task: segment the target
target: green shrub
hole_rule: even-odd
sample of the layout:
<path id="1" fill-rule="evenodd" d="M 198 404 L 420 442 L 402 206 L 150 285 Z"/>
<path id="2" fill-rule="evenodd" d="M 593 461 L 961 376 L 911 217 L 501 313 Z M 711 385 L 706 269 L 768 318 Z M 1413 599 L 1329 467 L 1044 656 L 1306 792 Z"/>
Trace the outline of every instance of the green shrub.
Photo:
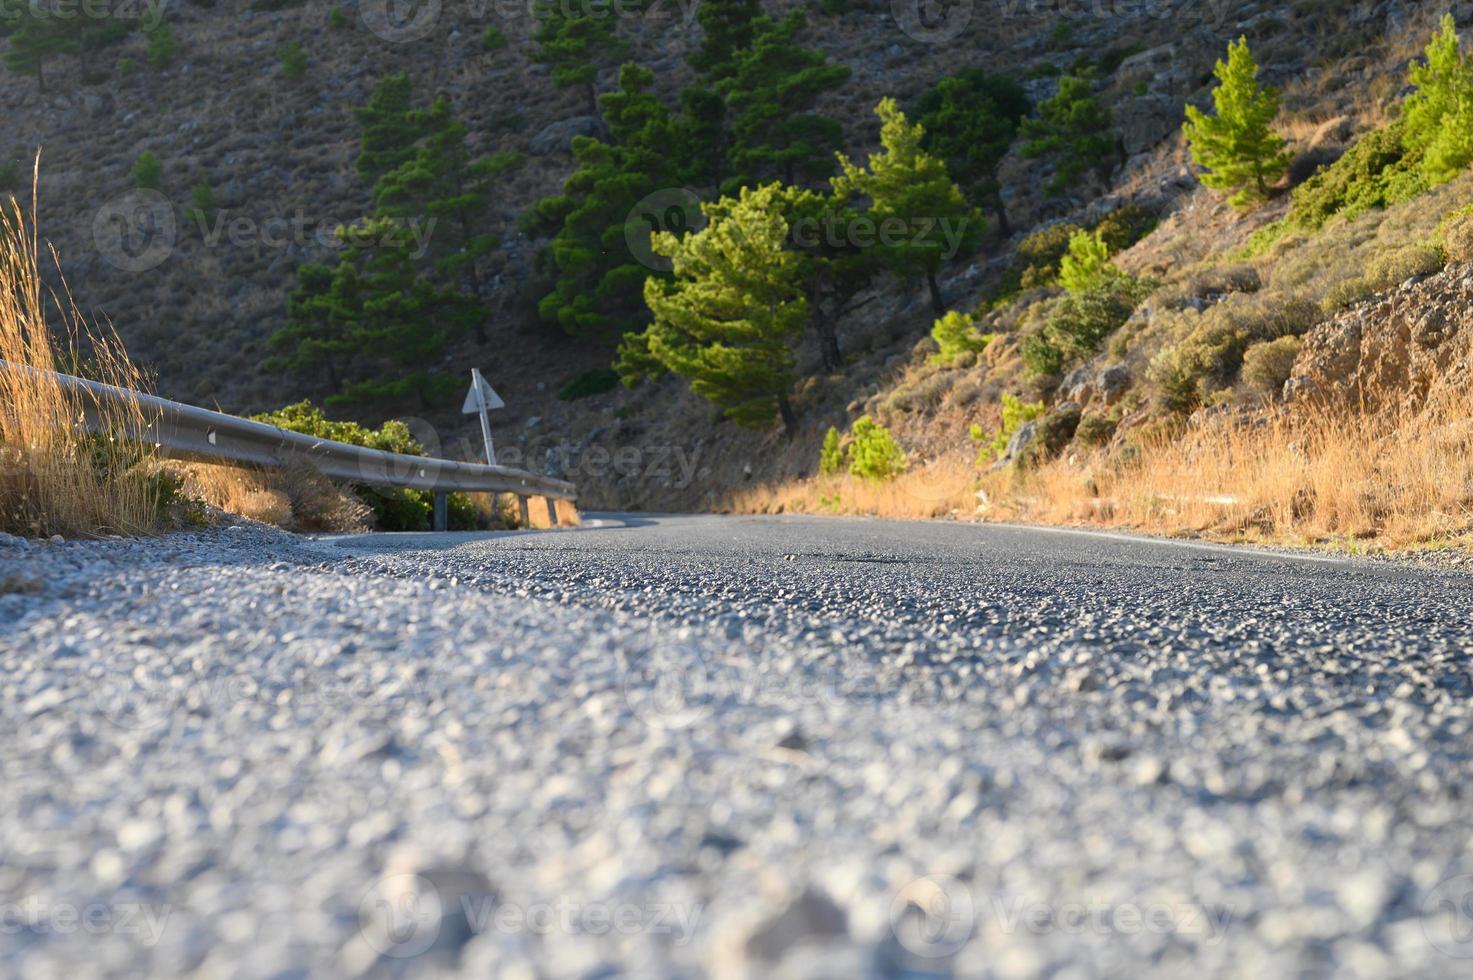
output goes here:
<path id="1" fill-rule="evenodd" d="M 1065 254 L 1074 235 L 1084 230 L 1078 225 L 1068 223 L 1051 226 L 1026 236 L 1017 246 L 1015 254 L 1015 267 L 1018 271 L 1022 288 L 1029 289 L 1052 285 L 1057 282 L 1059 264 Z"/>
<path id="2" fill-rule="evenodd" d="M 137 73 L 137 66 L 135 62 L 131 57 L 123 56 L 118 59 L 117 67 L 120 77 L 124 79 L 130 79 Z"/>
<path id="3" fill-rule="evenodd" d="M 1219 316 L 1200 318 L 1202 322 L 1184 339 L 1160 351 L 1147 368 L 1147 379 L 1153 386 L 1162 407 L 1171 412 L 1183 414 L 1189 413 L 1208 400 L 1213 393 L 1229 386 L 1240 369 L 1244 352 L 1252 341 L 1247 331 Z"/>
<path id="4" fill-rule="evenodd" d="M 135 184 L 138 188 L 148 190 L 158 190 L 161 185 L 161 164 L 156 155 L 150 151 L 144 151 L 136 160 L 131 171 Z"/>
<path id="5" fill-rule="evenodd" d="M 1080 230 L 1071 237 L 1067 251 L 1060 261 L 1059 280 L 1068 292 L 1076 296 L 1095 289 L 1119 273 L 1109 261 L 1110 250 L 1098 230 L 1092 233 Z"/>
<path id="6" fill-rule="evenodd" d="M 842 472 L 845 467 L 846 455 L 841 444 L 841 437 L 839 431 L 836 427 L 831 426 L 827 431 L 820 450 L 819 470 L 822 475 L 831 476 Z"/>
<path id="7" fill-rule="evenodd" d="M 1103 218 L 1094 229 L 1108 247 L 1112 255 L 1132 246 L 1151 233 L 1159 222 L 1152 212 L 1137 205 L 1131 204 L 1120 207 Z"/>
<path id="8" fill-rule="evenodd" d="M 1414 277 L 1432 275 L 1442 270 L 1447 261 L 1440 245 L 1414 244 L 1376 255 L 1368 262 L 1364 271 L 1364 279 L 1372 291 L 1379 292 L 1395 287 Z"/>
<path id="9" fill-rule="evenodd" d="M 1243 355 L 1242 380 L 1250 386 L 1265 393 L 1275 393 L 1282 390 L 1292 371 L 1293 366 L 1302 346 L 1302 341 L 1296 336 L 1286 336 L 1275 340 L 1257 343 L 1249 347 Z"/>
<path id="10" fill-rule="evenodd" d="M 1111 131 L 1112 121 L 1111 112 L 1094 93 L 1094 82 L 1078 77 L 1063 77 L 1055 95 L 1041 103 L 1035 116 L 1025 120 L 1021 131 L 1028 140 L 1020 151 L 1025 158 L 1052 157 L 1056 162 L 1055 176 L 1045 187 L 1049 194 L 1057 195 L 1071 189 L 1086 172 L 1091 171 L 1104 176 L 1119 158 L 1116 139 Z"/>
<path id="11" fill-rule="evenodd" d="M 1046 413 L 1043 401 L 1028 403 L 1010 394 L 1003 393 L 1000 406 L 1001 426 L 989 436 L 984 434 L 980 427 L 974 426 L 971 433 L 974 440 L 985 443 L 978 462 L 983 465 L 1002 456 L 1013 436 L 1022 425 L 1040 418 Z"/>
<path id="12" fill-rule="evenodd" d="M 9 161 L 0 164 L 0 191 L 13 191 L 18 189 L 20 185 L 20 169 L 17 163 Z"/>
<path id="13" fill-rule="evenodd" d="M 481 38 L 483 48 L 488 51 L 498 50 L 506 46 L 507 39 L 502 31 L 493 25 L 487 27 Z"/>
<path id="14" fill-rule="evenodd" d="M 606 393 L 615 389 L 619 384 L 619 375 L 613 370 L 606 367 L 588 371 L 578 375 L 566 383 L 558 392 L 558 399 L 565 401 L 571 401 Z"/>
<path id="15" fill-rule="evenodd" d="M 876 483 L 892 479 L 905 471 L 907 464 L 906 456 L 887 429 L 879 425 L 866 415 L 855 422 L 852 431 L 853 439 L 849 448 L 849 470 L 850 474 Z"/>
<path id="16" fill-rule="evenodd" d="M 934 323 L 931 336 L 938 346 L 939 352 L 930 358 L 932 363 L 949 366 L 965 353 L 980 353 L 993 341 L 994 334 L 978 334 L 972 317 L 956 311 L 950 311 Z"/>
<path id="17" fill-rule="evenodd" d="M 1045 321 L 1044 334 L 1050 343 L 1065 356 L 1086 357 L 1095 353 L 1107 337 L 1125 323 L 1141 299 L 1150 292 L 1150 285 L 1118 275 L 1106 279 L 1077 293 L 1071 292 L 1060 299 Z"/>
<path id="18" fill-rule="evenodd" d="M 1079 406 L 1071 404 L 1056 407 L 1042 416 L 1038 421 L 1035 437 L 1022 452 L 1018 461 L 1020 466 L 1036 465 L 1058 456 L 1074 438 L 1082 418 L 1082 412 Z"/>
<path id="19" fill-rule="evenodd" d="M 1453 15 L 1449 13 L 1442 20 L 1440 29 L 1426 48 L 1426 60 L 1412 63 L 1409 80 L 1416 88 L 1403 105 L 1404 143 L 1421 157 L 1421 172 L 1429 184 L 1440 184 L 1452 179 L 1473 160 L 1473 58 L 1463 54 Z"/>
<path id="20" fill-rule="evenodd" d="M 291 40 L 279 51 L 278 56 L 283 76 L 290 81 L 300 80 L 306 73 L 308 62 L 307 56 L 297 40 Z"/>
<path id="21" fill-rule="evenodd" d="M 1106 414 L 1098 412 L 1089 412 L 1082 415 L 1075 433 L 1075 441 L 1085 448 L 1101 448 L 1109 443 L 1118 427 L 1118 421 Z"/>
<path id="22" fill-rule="evenodd" d="M 209 223 L 213 221 L 216 210 L 216 204 L 212 189 L 207 180 L 200 179 L 191 190 L 190 205 L 188 211 L 190 218 L 203 230 Z"/>
<path id="23" fill-rule="evenodd" d="M 1025 337 L 1020 346 L 1020 354 L 1030 376 L 1035 377 L 1051 377 L 1057 375 L 1062 369 L 1065 358 L 1064 352 L 1055 345 L 1044 332 L 1039 331 Z"/>
<path id="24" fill-rule="evenodd" d="M 152 29 L 146 30 L 145 35 L 147 39 L 146 50 L 146 57 L 150 65 L 156 68 L 163 68 L 173 63 L 182 48 L 168 23 L 161 20 L 156 22 Z"/>
<path id="25" fill-rule="evenodd" d="M 1306 233 L 1316 232 L 1334 217 L 1352 219 L 1374 208 L 1381 208 L 1410 199 L 1426 189 L 1427 185 L 1420 172 L 1420 156 L 1403 143 L 1403 123 L 1397 122 L 1364 135 L 1336 162 L 1321 170 L 1293 191 L 1291 207 L 1282 222 L 1260 232 L 1261 239 L 1272 240 L 1291 230 Z"/>
<path id="26" fill-rule="evenodd" d="M 427 455 L 424 449 L 415 439 L 402 421 L 388 420 L 377 430 L 369 429 L 355 422 L 328 420 L 321 410 L 306 400 L 271 412 L 251 416 L 254 420 L 311 436 L 388 452 L 417 456 Z M 434 495 L 428 491 L 353 485 L 354 493 L 373 511 L 375 529 L 382 531 L 420 531 L 430 527 Z M 472 502 L 465 494 L 449 494 L 447 511 L 450 530 L 471 530 L 479 526 L 479 516 Z"/>
<path id="27" fill-rule="evenodd" d="M 1436 236 L 1441 242 L 1448 261 L 1458 263 L 1466 263 L 1473 262 L 1473 205 L 1456 210 L 1442 220 Z"/>
<path id="28" fill-rule="evenodd" d="M 1321 301 L 1322 311 L 1328 316 L 1333 316 L 1371 297 L 1376 292 L 1365 279 L 1360 277 L 1353 277 L 1337 283 L 1329 289 Z"/>
<path id="29" fill-rule="evenodd" d="M 350 26 L 350 19 L 339 4 L 335 4 L 331 9 L 329 15 L 329 25 L 334 29 L 345 29 Z"/>

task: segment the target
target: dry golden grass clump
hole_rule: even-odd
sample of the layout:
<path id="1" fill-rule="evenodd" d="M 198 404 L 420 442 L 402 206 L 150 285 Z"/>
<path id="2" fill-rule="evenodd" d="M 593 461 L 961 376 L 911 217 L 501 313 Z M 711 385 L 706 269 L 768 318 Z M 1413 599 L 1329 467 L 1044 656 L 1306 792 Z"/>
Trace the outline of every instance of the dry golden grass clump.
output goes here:
<path id="1" fill-rule="evenodd" d="M 371 529 L 372 513 L 369 507 L 350 491 L 336 485 L 305 460 L 299 460 L 278 470 L 264 470 L 205 463 L 170 463 L 170 469 L 178 473 L 186 493 L 222 510 L 289 530 L 308 532 L 363 532 Z"/>
<path id="2" fill-rule="evenodd" d="M 0 206 L 0 358 L 7 366 L 0 369 L 0 530 L 28 535 L 88 536 L 147 533 L 161 527 L 172 492 L 170 482 L 161 475 L 149 447 L 138 439 L 146 422 L 137 402 L 105 403 L 66 390 L 50 371 L 85 372 L 91 379 L 131 390 L 141 389 L 143 379 L 126 357 L 114 333 L 92 329 L 83 321 L 65 290 L 59 296 L 42 285 L 41 252 L 31 216 L 37 212 L 34 190 L 28 212 L 13 198 Z M 91 417 L 96 434 L 89 434 L 83 417 Z"/>

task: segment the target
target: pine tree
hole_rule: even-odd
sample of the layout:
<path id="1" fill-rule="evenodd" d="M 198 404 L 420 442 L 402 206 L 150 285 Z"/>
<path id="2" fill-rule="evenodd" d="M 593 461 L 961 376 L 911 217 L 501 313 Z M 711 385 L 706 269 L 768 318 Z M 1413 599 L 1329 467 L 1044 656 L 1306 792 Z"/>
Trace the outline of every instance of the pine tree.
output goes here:
<path id="1" fill-rule="evenodd" d="M 553 289 L 539 302 L 539 316 L 573 335 L 612 337 L 641 329 L 648 321 L 649 311 L 643 300 L 643 281 L 653 271 L 631 252 L 629 222 L 641 218 L 632 214 L 639 202 L 655 191 L 679 185 L 676 125 L 665 105 L 650 91 L 655 77 L 646 69 L 629 63 L 621 69 L 619 89 L 600 97 L 608 139 L 575 138 L 572 149 L 578 167 L 565 183 L 563 194 L 540 200 L 526 224 L 553 235 L 545 260 L 554 279 Z"/>
<path id="2" fill-rule="evenodd" d="M 921 147 L 941 158 L 972 204 L 989 207 L 996 218 L 1001 235 L 1011 234 L 996 170 L 1014 142 L 1022 120 L 1027 117 L 1031 107 L 1022 87 L 1010 79 L 991 76 L 970 68 L 942 80 L 917 102 L 915 115 L 926 133 Z"/>
<path id="3" fill-rule="evenodd" d="M 1473 58 L 1463 54 L 1454 18 L 1448 13 L 1426 49 L 1426 60 L 1412 64 L 1410 80 L 1417 90 L 1403 104 L 1404 142 L 1408 149 L 1421 156 L 1421 170 L 1431 185 L 1446 182 L 1473 162 Z"/>
<path id="4" fill-rule="evenodd" d="M 881 268 L 883 257 L 877 250 L 866 245 L 872 219 L 850 204 L 843 193 L 823 193 L 801 188 L 785 188 L 781 201 L 784 216 L 790 227 L 790 247 L 796 251 L 800 261 L 799 274 L 805 293 L 824 371 L 835 372 L 843 365 L 837 325 L 862 304 L 859 298 Z"/>
<path id="5" fill-rule="evenodd" d="M 426 220 L 434 223 L 430 239 L 433 267 L 439 283 L 457 289 L 478 302 L 483 283 L 480 261 L 499 247 L 499 237 L 483 232 L 494 184 L 505 173 L 522 161 L 517 154 L 506 152 L 484 159 L 473 159 L 466 146 L 467 128 L 454 118 L 448 101 L 442 97 L 424 115 L 414 117 L 413 124 L 429 134 L 410 159 L 383 176 L 374 189 L 374 202 L 379 214 L 401 220 Z M 476 318 L 471 328 L 477 343 L 485 343 L 484 315 Z"/>
<path id="6" fill-rule="evenodd" d="M 672 279 L 649 278 L 644 291 L 655 321 L 628 347 L 630 358 L 618 365 L 628 384 L 658 366 L 688 379 L 694 392 L 722 407 L 725 415 L 742 426 L 763 430 L 779 416 L 789 434 L 796 430 L 797 419 L 790 402 L 795 360 L 793 345 L 802 334 L 808 318 L 798 255 L 787 247 L 788 226 L 781 213 L 783 188 L 773 184 L 742 190 L 738 199 L 724 198 L 705 207 L 707 227 L 680 238 L 665 232 L 653 236 L 655 250 L 673 261 Z"/>
<path id="7" fill-rule="evenodd" d="M 760 3 L 756 0 L 704 0 L 698 6 L 696 18 L 703 31 L 703 44 L 687 58 L 691 66 L 711 83 L 719 82 L 735 73 L 737 56 L 753 44 L 755 22 L 762 16 Z"/>
<path id="8" fill-rule="evenodd" d="M 1200 177 L 1206 187 L 1231 193 L 1230 203 L 1239 209 L 1268 197 L 1270 184 L 1284 174 L 1290 159 L 1284 151 L 1285 141 L 1269 128 L 1279 111 L 1279 93 L 1272 87 L 1262 87 L 1257 80 L 1258 70 L 1245 37 L 1230 45 L 1227 62 L 1218 61 L 1215 71 L 1219 84 L 1212 94 L 1216 113 L 1210 116 L 1189 105 L 1184 132 L 1196 163 L 1207 170 Z"/>
<path id="9" fill-rule="evenodd" d="M 826 54 L 795 43 L 806 21 L 798 11 L 778 21 L 765 17 L 754 20 L 751 46 L 735 54 L 731 73 L 715 86 L 725 96 L 733 134 L 731 165 L 736 176 L 722 185 L 727 192 L 776 178 L 787 184 L 824 179 L 834 171 L 831 150 L 842 141 L 842 127 L 836 120 L 811 112 L 821 96 L 848 81 L 850 68 L 829 63 Z"/>
<path id="10" fill-rule="evenodd" d="M 1089 171 L 1105 176 L 1122 158 L 1118 140 L 1112 133 L 1113 115 L 1094 92 L 1094 84 L 1086 78 L 1068 76 L 1061 79 L 1058 92 L 1039 105 L 1037 115 L 1024 121 L 1021 128 L 1022 135 L 1028 140 L 1020 152 L 1027 158 L 1051 157 L 1055 160 L 1055 174 L 1047 186 L 1049 194 L 1058 195 L 1074 187 L 1080 177 Z"/>
<path id="11" fill-rule="evenodd" d="M 7 70 L 15 74 L 35 77 L 41 94 L 46 92 L 46 66 L 56 57 L 69 53 L 68 39 L 55 29 L 53 21 L 48 17 L 39 16 L 39 10 L 32 10 L 22 3 L 9 9 L 19 12 L 12 15 L 19 18 L 10 22 L 13 26 L 9 35 L 9 43 L 4 59 Z"/>
<path id="12" fill-rule="evenodd" d="M 382 78 L 365 105 L 354 109 L 354 115 L 361 128 L 360 149 L 355 166 L 363 178 L 373 181 L 410 161 L 417 154 L 419 140 L 426 135 L 426 118 L 413 107 L 412 84 L 407 72 Z"/>
<path id="13" fill-rule="evenodd" d="M 588 115 L 598 115 L 597 78 L 601 67 L 618 63 L 626 54 L 629 45 L 616 34 L 616 19 L 610 9 L 571 12 L 565 3 L 547 0 L 535 5 L 534 12 L 540 24 L 532 39 L 539 45 L 534 61 L 550 66 L 555 86 L 559 88 L 579 88 L 584 91 Z"/>
<path id="14" fill-rule="evenodd" d="M 876 249 L 891 269 L 903 278 L 924 278 L 937 316 L 946 311 L 937 276 L 944 261 L 975 246 L 984 229 L 984 218 L 969 204 L 949 176 L 943 162 L 922 150 L 923 127 L 909 123 L 894 100 L 886 97 L 875 109 L 882 122 L 881 151 L 870 155 L 867 168 L 861 168 L 839 153 L 842 175 L 833 182 L 837 194 L 870 200 L 869 217 L 881 234 Z M 888 225 L 904 229 L 897 237 L 883 235 Z"/>

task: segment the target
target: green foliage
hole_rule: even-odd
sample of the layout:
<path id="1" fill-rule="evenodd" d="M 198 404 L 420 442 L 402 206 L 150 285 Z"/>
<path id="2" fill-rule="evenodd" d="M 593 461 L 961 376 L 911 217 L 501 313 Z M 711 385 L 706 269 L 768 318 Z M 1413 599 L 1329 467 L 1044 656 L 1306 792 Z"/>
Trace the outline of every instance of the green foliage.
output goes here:
<path id="1" fill-rule="evenodd" d="M 984 465 L 992 460 L 1001 458 L 1013 436 L 1022 425 L 1040 418 L 1046 413 L 1043 401 L 1028 403 L 1010 394 L 1003 393 L 1000 407 L 1001 423 L 999 428 L 988 437 L 977 427 L 972 434 L 975 441 L 986 442 L 979 459 L 979 465 Z"/>
<path id="2" fill-rule="evenodd" d="M 1473 159 L 1473 57 L 1463 54 L 1453 15 L 1449 13 L 1443 18 L 1440 29 L 1426 48 L 1426 61 L 1412 63 L 1409 79 L 1416 89 L 1403 104 L 1404 141 L 1409 150 L 1420 157 L 1422 175 L 1430 186 L 1444 183 L 1466 168 Z"/>
<path id="3" fill-rule="evenodd" d="M 726 416 L 747 428 L 766 429 L 779 414 L 790 433 L 797 425 L 789 400 L 795 361 L 793 345 L 805 328 L 808 314 L 798 255 L 785 247 L 789 228 L 781 213 L 781 187 L 771 184 L 704 206 L 708 226 L 681 238 L 664 231 L 651 237 L 655 251 L 673 262 L 673 279 L 646 279 L 644 292 L 655 320 L 621 351 L 620 375 L 630 382 L 658 367 L 688 378 L 695 393 L 721 406 Z"/>
<path id="4" fill-rule="evenodd" d="M 703 45 L 687 59 L 695 70 L 713 83 L 729 78 L 736 73 L 738 54 L 751 47 L 755 34 L 755 27 L 762 13 L 759 0 L 706 0 L 697 6 L 696 18 L 702 30 Z"/>
<path id="5" fill-rule="evenodd" d="M 600 368 L 581 373 L 566 383 L 558 392 L 558 399 L 565 401 L 573 401 L 606 393 L 615 389 L 619 384 L 619 374 L 610 368 Z"/>
<path id="6" fill-rule="evenodd" d="M 1269 129 L 1279 110 L 1279 93 L 1272 87 L 1261 87 L 1257 80 L 1258 70 L 1245 37 L 1237 42 L 1229 46 L 1228 61 L 1218 61 L 1214 74 L 1220 83 L 1213 93 L 1215 115 L 1208 115 L 1193 106 L 1187 106 L 1184 133 L 1196 163 L 1206 170 L 1200 177 L 1205 187 L 1231 193 L 1230 204 L 1241 209 L 1267 198 L 1270 184 L 1284 175 L 1289 163 L 1284 140 Z"/>
<path id="7" fill-rule="evenodd" d="M 1098 288 L 1121 274 L 1109 260 L 1110 249 L 1100 232 L 1089 233 L 1081 230 L 1071 236 L 1067 252 L 1060 261 L 1059 280 L 1069 293 L 1077 296 Z"/>
<path id="8" fill-rule="evenodd" d="M 1087 171 L 1105 176 L 1120 159 L 1117 139 L 1111 130 L 1113 123 L 1111 113 L 1095 94 L 1093 83 L 1084 78 L 1068 76 L 1061 79 L 1057 93 L 1039 106 L 1036 117 L 1025 120 L 1021 132 L 1028 141 L 1021 150 L 1026 158 L 1051 158 L 1056 164 L 1055 176 L 1046 187 L 1050 194 L 1059 195 L 1074 186 Z"/>
<path id="9" fill-rule="evenodd" d="M 191 189 L 188 215 L 202 230 L 214 220 L 216 209 L 216 203 L 212 188 L 208 181 L 202 178 Z"/>
<path id="10" fill-rule="evenodd" d="M 508 43 L 505 34 L 495 26 L 491 25 L 486 28 L 481 37 L 482 48 L 487 51 L 494 51 L 504 48 Z"/>
<path id="11" fill-rule="evenodd" d="M 9 192 L 17 190 L 20 185 L 20 169 L 18 164 L 13 161 L 0 162 L 0 191 Z"/>
<path id="12" fill-rule="evenodd" d="M 966 69 L 942 80 L 918 100 L 914 112 L 924 132 L 922 148 L 940 158 L 972 204 L 991 208 L 1003 235 L 1010 233 L 996 170 L 1013 143 L 1022 120 L 1028 116 L 1031 106 L 1021 86 L 1009 78 L 986 75 L 978 69 Z"/>
<path id="13" fill-rule="evenodd" d="M 413 125 L 425 134 L 410 157 L 380 178 L 372 194 L 378 213 L 401 222 L 419 222 L 435 231 L 417 260 L 428 261 L 434 282 L 463 296 L 474 337 L 478 343 L 485 343 L 484 320 L 487 314 L 480 300 L 483 279 L 479 262 L 500 245 L 497 236 L 481 231 L 499 178 L 523 162 L 518 154 L 503 151 L 481 159 L 473 158 L 467 146 L 467 128 L 455 118 L 447 99 L 438 98 L 429 109 L 412 114 Z"/>
<path id="14" fill-rule="evenodd" d="M 1371 297 L 1375 291 L 1365 279 L 1360 277 L 1354 277 L 1341 281 L 1330 287 L 1321 300 L 1321 308 L 1326 315 L 1332 316 Z"/>
<path id="15" fill-rule="evenodd" d="M 46 91 L 46 67 L 62 56 L 76 56 L 81 81 L 85 84 L 97 83 L 103 76 L 96 70 L 95 57 L 103 49 L 117 44 L 127 37 L 134 23 L 132 18 L 111 15 L 105 8 L 80 10 L 75 5 L 38 3 L 32 4 L 25 0 L 0 0 L 0 35 L 9 39 L 4 58 L 7 70 L 18 75 L 35 77 L 42 94 Z"/>
<path id="16" fill-rule="evenodd" d="M 583 92 L 588 114 L 597 114 L 596 82 L 600 69 L 618 62 L 627 53 L 628 44 L 616 34 L 617 19 L 608 9 L 574 8 L 554 0 L 539 0 L 532 9 L 539 25 L 531 37 L 538 47 L 533 60 L 550 67 L 555 87 L 562 89 L 574 88 Z"/>
<path id="17" fill-rule="evenodd" d="M 925 280 L 937 316 L 946 311 L 936 277 L 944 261 L 956 257 L 955 250 L 970 252 L 983 230 L 984 218 L 970 205 L 947 173 L 944 162 L 921 149 L 922 128 L 909 122 L 893 99 L 885 98 L 875 108 L 882 122 L 881 151 L 870 155 L 867 168 L 861 168 L 839 154 L 842 175 L 833 181 L 835 193 L 842 199 L 857 197 L 870 200 L 869 219 L 880 229 L 893 222 L 906 229 L 899 242 L 881 242 L 875 247 L 886 265 L 904 280 Z"/>
<path id="18" fill-rule="evenodd" d="M 1066 355 L 1048 336 L 1045 332 L 1038 331 L 1024 337 L 1020 346 L 1020 355 L 1030 377 L 1041 378 L 1056 376 L 1062 369 Z"/>
<path id="19" fill-rule="evenodd" d="M 253 420 L 314 437 L 387 452 L 421 456 L 425 455 L 424 448 L 414 439 L 405 423 L 390 419 L 375 430 L 351 421 L 337 421 L 328 419 L 322 409 L 305 400 L 270 412 L 250 416 Z"/>
<path id="20" fill-rule="evenodd" d="M 427 120 L 414 107 L 412 99 L 412 84 L 406 72 L 382 78 L 365 105 L 354 109 L 354 116 L 360 126 L 360 152 L 354 164 L 361 177 L 372 181 L 410 161 L 417 154 L 419 141 L 427 134 Z"/>
<path id="21" fill-rule="evenodd" d="M 162 166 L 156 155 L 151 151 L 144 151 L 135 161 L 131 170 L 131 174 L 136 186 L 141 189 L 150 190 L 159 190 L 161 185 L 162 171 Z"/>
<path id="22" fill-rule="evenodd" d="M 1440 246 L 1425 244 L 1411 244 L 1376 255 L 1368 262 L 1364 271 L 1364 279 L 1371 292 L 1380 292 L 1397 286 L 1414 277 L 1425 277 L 1441 271 L 1446 264 L 1445 254 Z"/>
<path id="23" fill-rule="evenodd" d="M 993 341 L 994 335 L 977 333 L 974 318 L 956 311 L 950 311 L 935 321 L 930 335 L 939 347 L 939 352 L 931 357 L 932 363 L 950 366 L 964 353 L 980 353 Z"/>
<path id="24" fill-rule="evenodd" d="M 1256 343 L 1249 347 L 1243 355 L 1242 380 L 1248 385 L 1264 393 L 1276 393 L 1282 390 L 1285 383 L 1291 375 L 1293 366 L 1302 346 L 1301 340 L 1294 336 L 1285 336 L 1275 340 Z"/>
<path id="25" fill-rule="evenodd" d="M 1127 204 L 1109 213 L 1093 229 L 1108 247 L 1111 255 L 1131 247 L 1149 234 L 1158 224 L 1156 216 L 1145 208 L 1132 204 Z"/>
<path id="26" fill-rule="evenodd" d="M 851 475 L 873 482 L 883 482 L 893 479 L 903 473 L 907 467 L 906 455 L 886 428 L 873 421 L 869 416 L 864 416 L 854 422 L 848 454 L 849 459 L 848 470 Z"/>
<path id="27" fill-rule="evenodd" d="M 1043 335 L 1051 346 L 1065 357 L 1085 358 L 1096 353 L 1106 338 L 1125 323 L 1141 300 L 1155 287 L 1150 283 L 1122 276 L 1107 278 L 1060 298 L 1044 322 Z"/>
<path id="28" fill-rule="evenodd" d="M 1397 122 L 1364 135 L 1335 163 L 1319 172 L 1295 189 L 1289 211 L 1258 244 L 1263 245 L 1287 231 L 1314 233 L 1336 216 L 1351 220 L 1374 208 L 1383 208 L 1414 197 L 1428 187 L 1422 177 L 1419 155 L 1409 150 L 1403 140 L 1403 123 Z"/>
<path id="29" fill-rule="evenodd" d="M 827 178 L 834 170 L 832 150 L 842 142 L 842 127 L 838 121 L 812 112 L 819 98 L 847 82 L 851 72 L 847 66 L 830 64 L 825 53 L 799 45 L 796 40 L 806 23 L 801 12 L 794 12 L 779 20 L 761 16 L 750 23 L 751 43 L 733 54 L 728 76 L 716 81 L 714 89 L 724 97 L 731 128 L 730 166 L 735 176 L 722 183 L 725 192 L 776 178 L 788 184 Z"/>
<path id="30" fill-rule="evenodd" d="M 336 30 L 342 30 L 348 28 L 351 23 L 350 19 L 342 8 L 340 4 L 334 4 L 330 10 L 329 15 L 329 26 Z"/>
<path id="31" fill-rule="evenodd" d="M 171 27 L 166 21 L 160 20 L 150 29 L 146 30 L 145 35 L 147 40 L 146 51 L 146 58 L 150 65 L 157 69 L 168 67 L 175 61 L 182 50 L 182 46 L 175 36 Z"/>
<path id="32" fill-rule="evenodd" d="M 673 195 L 668 208 L 657 214 L 636 208 L 658 190 L 679 187 L 683 181 L 670 147 L 679 141 L 680 124 L 652 91 L 654 73 L 631 63 L 621 69 L 618 89 L 601 97 L 607 139 L 575 138 L 572 148 L 577 167 L 565 183 L 562 194 L 539 200 L 525 222 L 535 231 L 552 234 L 552 241 L 540 262 L 553 279 L 552 289 L 538 303 L 539 316 L 574 336 L 608 337 L 642 329 L 648 323 L 648 310 L 643 301 L 644 279 L 654 271 L 649 254 L 636 254 L 630 246 L 651 230 L 683 232 L 695 217 L 680 205 L 691 203 Z"/>
<path id="33" fill-rule="evenodd" d="M 1107 414 L 1100 412 L 1086 412 L 1081 417 L 1074 435 L 1075 441 L 1085 448 L 1102 448 L 1112 439 L 1118 427 L 1118 420 Z"/>
<path id="34" fill-rule="evenodd" d="M 1446 257 L 1450 262 L 1463 263 L 1473 262 L 1473 205 L 1456 210 L 1445 217 L 1440 224 L 1437 233 L 1437 239 L 1442 243 Z"/>
<path id="35" fill-rule="evenodd" d="M 251 416 L 254 420 L 314 437 L 387 452 L 416 456 L 427 455 L 422 445 L 414 438 L 405 424 L 397 420 L 386 421 L 376 430 L 351 421 L 329 420 L 322 410 L 306 400 L 271 412 Z M 373 511 L 373 526 L 380 531 L 419 531 L 429 529 L 433 505 L 433 493 L 420 490 L 353 485 L 353 491 Z M 478 516 L 470 499 L 465 494 L 451 493 L 446 501 L 450 530 L 471 530 L 478 526 Z"/>
<path id="36" fill-rule="evenodd" d="M 846 453 L 844 448 L 841 444 L 841 437 L 839 431 L 836 427 L 831 426 L 826 433 L 820 450 L 819 471 L 822 475 L 829 476 L 837 475 L 844 470 L 846 463 Z"/>
<path id="37" fill-rule="evenodd" d="M 278 51 L 278 59 L 283 77 L 290 81 L 297 81 L 304 77 L 308 64 L 308 60 L 305 52 L 298 41 L 290 40 Z"/>

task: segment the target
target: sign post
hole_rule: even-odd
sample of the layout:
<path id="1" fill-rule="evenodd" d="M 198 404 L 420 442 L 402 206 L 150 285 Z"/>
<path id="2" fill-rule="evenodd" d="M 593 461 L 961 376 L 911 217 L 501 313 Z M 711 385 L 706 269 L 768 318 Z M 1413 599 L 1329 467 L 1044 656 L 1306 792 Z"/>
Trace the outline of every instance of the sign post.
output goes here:
<path id="1" fill-rule="evenodd" d="M 481 427 L 485 446 L 486 461 L 488 465 L 496 465 L 494 446 L 490 430 L 488 412 L 492 410 L 504 408 L 506 404 L 485 380 L 478 369 L 472 368 L 472 383 L 462 408 L 463 414 L 479 414 Z"/>

